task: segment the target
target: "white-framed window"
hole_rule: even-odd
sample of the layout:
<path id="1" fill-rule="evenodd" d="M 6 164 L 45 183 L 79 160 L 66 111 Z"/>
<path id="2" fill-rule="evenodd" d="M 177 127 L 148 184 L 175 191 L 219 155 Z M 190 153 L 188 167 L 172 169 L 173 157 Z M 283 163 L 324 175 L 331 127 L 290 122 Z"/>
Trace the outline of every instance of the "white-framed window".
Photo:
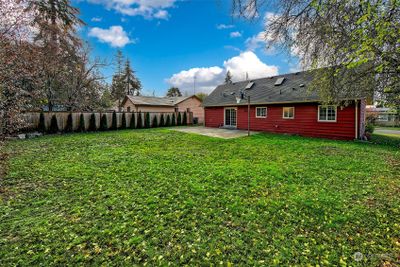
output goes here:
<path id="1" fill-rule="evenodd" d="M 256 118 L 266 118 L 267 116 L 267 107 L 256 107 Z"/>
<path id="2" fill-rule="evenodd" d="M 331 105 L 322 105 L 318 106 L 318 121 L 321 122 L 336 122 L 337 120 L 337 106 Z"/>
<path id="3" fill-rule="evenodd" d="M 377 117 L 377 121 L 389 121 L 389 114 L 379 114 Z"/>
<path id="4" fill-rule="evenodd" d="M 295 111 L 294 107 L 283 107 L 283 118 L 286 119 L 294 119 L 294 111 Z"/>

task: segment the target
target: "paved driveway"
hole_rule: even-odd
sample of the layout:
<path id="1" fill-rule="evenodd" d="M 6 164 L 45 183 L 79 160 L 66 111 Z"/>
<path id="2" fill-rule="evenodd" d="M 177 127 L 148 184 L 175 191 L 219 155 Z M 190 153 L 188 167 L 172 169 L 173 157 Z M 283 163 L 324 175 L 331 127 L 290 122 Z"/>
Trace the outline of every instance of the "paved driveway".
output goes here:
<path id="1" fill-rule="evenodd" d="M 376 128 L 374 132 L 379 134 L 380 133 L 385 134 L 389 134 L 398 135 L 400 138 L 400 130 L 395 130 L 384 128 Z"/>
<path id="2" fill-rule="evenodd" d="M 247 131 L 241 130 L 229 129 L 213 128 L 198 126 L 194 127 L 179 127 L 169 128 L 172 130 L 188 133 L 192 133 L 197 134 L 213 137 L 222 138 L 227 139 L 240 137 L 247 136 Z M 257 132 L 252 131 L 251 134 L 256 134 Z"/>

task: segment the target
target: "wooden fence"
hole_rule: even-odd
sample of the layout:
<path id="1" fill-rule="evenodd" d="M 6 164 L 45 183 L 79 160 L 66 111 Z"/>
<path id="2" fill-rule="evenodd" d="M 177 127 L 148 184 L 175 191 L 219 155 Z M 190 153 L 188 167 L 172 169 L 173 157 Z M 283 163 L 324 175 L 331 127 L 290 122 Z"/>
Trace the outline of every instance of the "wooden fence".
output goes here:
<path id="1" fill-rule="evenodd" d="M 44 116 L 44 120 L 46 129 L 50 128 L 52 116 L 55 115 L 57 119 L 58 129 L 62 131 L 66 129 L 68 116 L 70 113 L 72 116 L 72 122 L 73 130 L 77 131 L 79 127 L 81 113 L 84 117 L 85 126 L 85 130 L 89 130 L 90 118 L 94 113 L 96 124 L 96 128 L 100 130 L 100 123 L 101 117 L 105 114 L 107 118 L 107 125 L 109 129 L 112 127 L 112 122 L 113 112 L 42 112 Z M 117 122 L 117 127 L 121 129 L 122 119 L 122 114 L 125 113 L 126 123 L 126 127 L 129 128 L 131 123 L 132 116 L 135 116 L 135 123 L 138 124 L 138 117 L 140 113 L 142 117 L 142 124 L 140 128 L 143 128 L 145 125 L 145 119 L 146 113 L 148 113 L 150 117 L 150 127 L 154 127 L 152 126 L 155 115 L 159 124 L 162 113 L 164 116 L 164 122 L 169 114 L 171 120 L 174 113 L 175 115 L 175 121 L 178 117 L 178 112 L 142 112 L 135 113 L 131 112 L 116 112 Z M 39 126 L 40 116 L 41 112 L 28 112 L 23 114 L 24 119 L 28 126 L 28 130 L 38 130 Z M 188 125 L 192 124 L 193 116 L 193 112 L 186 112 L 187 123 Z M 183 121 L 183 112 L 181 112 L 181 117 Z M 177 120 L 174 124 L 177 125 Z"/>

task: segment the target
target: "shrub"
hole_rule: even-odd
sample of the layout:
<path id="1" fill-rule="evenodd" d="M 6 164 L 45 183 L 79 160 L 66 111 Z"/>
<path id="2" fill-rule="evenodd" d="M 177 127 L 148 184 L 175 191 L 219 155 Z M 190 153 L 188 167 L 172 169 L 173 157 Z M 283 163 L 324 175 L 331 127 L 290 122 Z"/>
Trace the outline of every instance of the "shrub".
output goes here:
<path id="1" fill-rule="evenodd" d="M 182 125 L 182 119 L 181 112 L 178 112 L 177 121 L 177 125 L 180 126 Z"/>
<path id="2" fill-rule="evenodd" d="M 139 112 L 137 116 L 137 127 L 135 127 L 139 129 L 142 128 L 143 124 L 142 123 L 142 115 L 140 111 Z"/>
<path id="3" fill-rule="evenodd" d="M 69 113 L 67 119 L 66 128 L 65 126 L 65 131 L 66 133 L 70 133 L 73 132 L 73 122 L 72 113 Z"/>
<path id="4" fill-rule="evenodd" d="M 85 114 L 81 113 L 79 123 L 78 131 L 83 132 L 85 132 L 86 128 L 85 130 L 85 120 L 84 115 Z"/>
<path id="5" fill-rule="evenodd" d="M 89 131 L 96 131 L 97 129 L 96 124 L 96 120 L 95 115 L 93 112 L 90 117 L 89 126 Z"/>
<path id="6" fill-rule="evenodd" d="M 106 114 L 102 114 L 100 122 L 100 130 L 103 131 L 107 131 L 108 129 L 108 125 L 107 116 Z"/>
<path id="7" fill-rule="evenodd" d="M 183 115 L 182 125 L 187 125 L 187 112 L 184 112 Z"/>
<path id="8" fill-rule="evenodd" d="M 365 126 L 365 132 L 371 134 L 374 132 L 375 127 L 371 122 L 367 122 Z"/>
<path id="9" fill-rule="evenodd" d="M 174 112 L 172 115 L 171 122 L 171 126 L 175 126 L 176 124 L 176 117 Z"/>
<path id="10" fill-rule="evenodd" d="M 171 121 L 170 116 L 171 115 L 167 114 L 165 126 L 169 127 L 171 125 Z"/>
<path id="11" fill-rule="evenodd" d="M 114 111 L 112 115 L 112 125 L 111 129 L 113 130 L 117 130 L 118 129 L 117 122 L 117 115 L 115 111 Z"/>
<path id="12" fill-rule="evenodd" d="M 122 114 L 121 125 L 121 129 L 126 129 L 126 115 L 124 111 Z"/>
<path id="13" fill-rule="evenodd" d="M 50 127 L 49 129 L 49 133 L 52 133 L 53 134 L 58 132 L 59 131 L 58 124 L 57 120 L 56 115 L 53 115 L 51 119 Z"/>
<path id="14" fill-rule="evenodd" d="M 130 129 L 135 129 L 136 127 L 135 113 L 133 113 L 131 114 Z"/>
<path id="15" fill-rule="evenodd" d="M 38 128 L 39 132 L 45 133 L 46 132 L 45 117 L 43 112 L 41 112 L 40 115 L 39 119 L 39 123 Z"/>
<path id="16" fill-rule="evenodd" d="M 145 114 L 145 128 L 150 128 L 150 115 L 147 111 Z"/>
<path id="17" fill-rule="evenodd" d="M 158 123 L 157 116 L 156 114 L 153 118 L 152 124 L 151 127 L 154 128 L 158 127 Z"/>
<path id="18" fill-rule="evenodd" d="M 160 119 L 159 127 L 164 127 L 165 125 L 164 116 L 165 115 L 161 114 Z"/>

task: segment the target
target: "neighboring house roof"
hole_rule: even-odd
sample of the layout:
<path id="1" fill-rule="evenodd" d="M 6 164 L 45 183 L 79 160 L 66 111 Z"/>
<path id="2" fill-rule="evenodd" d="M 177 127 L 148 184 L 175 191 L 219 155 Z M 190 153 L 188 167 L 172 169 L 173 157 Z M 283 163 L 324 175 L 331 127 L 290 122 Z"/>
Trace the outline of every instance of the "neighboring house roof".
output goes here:
<path id="1" fill-rule="evenodd" d="M 168 106 L 173 107 L 177 104 L 189 98 L 193 97 L 194 96 L 178 97 L 163 97 L 143 96 L 137 96 L 127 95 L 124 100 L 122 104 L 124 104 L 128 99 L 135 105 L 159 106 Z"/>
<path id="2" fill-rule="evenodd" d="M 304 72 L 300 72 L 269 77 L 252 80 L 220 85 L 203 101 L 203 106 L 208 107 L 215 106 L 243 105 L 247 104 L 247 100 L 242 100 L 238 105 L 236 101 L 236 96 L 240 96 L 240 92 L 243 91 L 250 97 L 251 104 L 262 104 L 285 103 L 308 102 L 317 102 L 321 100 L 316 91 L 312 92 L 308 91 L 308 86 L 311 82 L 313 78 L 312 72 L 308 71 Z M 360 97 L 356 97 L 356 99 L 360 99 Z"/>

